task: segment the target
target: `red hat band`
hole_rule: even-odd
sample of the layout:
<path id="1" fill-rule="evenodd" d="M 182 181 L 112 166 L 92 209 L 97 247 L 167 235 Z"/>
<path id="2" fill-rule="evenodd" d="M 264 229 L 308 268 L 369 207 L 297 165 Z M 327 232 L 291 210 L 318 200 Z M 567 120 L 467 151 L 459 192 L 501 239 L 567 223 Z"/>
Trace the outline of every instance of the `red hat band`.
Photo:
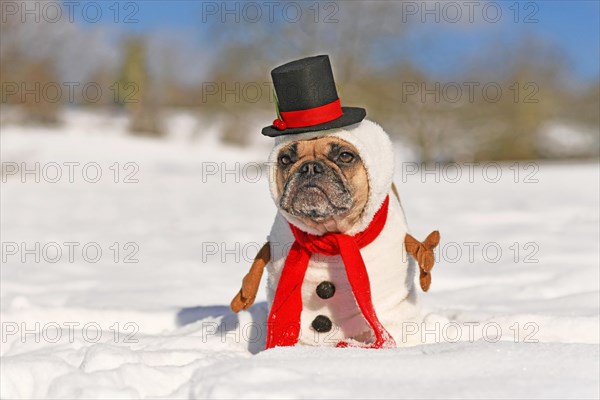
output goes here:
<path id="1" fill-rule="evenodd" d="M 280 112 L 282 120 L 275 120 L 273 124 L 274 127 L 279 130 L 283 130 L 287 128 L 296 128 L 307 127 L 322 124 L 337 119 L 343 115 L 340 99 L 338 98 L 337 100 L 319 107 L 303 110 Z"/>

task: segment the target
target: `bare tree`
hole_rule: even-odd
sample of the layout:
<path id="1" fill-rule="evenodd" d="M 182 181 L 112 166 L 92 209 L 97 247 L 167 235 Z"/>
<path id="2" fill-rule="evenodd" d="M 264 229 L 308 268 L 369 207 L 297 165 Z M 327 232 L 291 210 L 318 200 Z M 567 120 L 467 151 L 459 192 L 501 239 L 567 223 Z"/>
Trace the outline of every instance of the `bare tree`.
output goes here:
<path id="1" fill-rule="evenodd" d="M 160 136 L 163 132 L 158 115 L 157 104 L 152 99 L 152 94 L 151 81 L 147 70 L 146 49 L 144 40 L 140 38 L 131 38 L 124 43 L 124 59 L 121 68 L 121 74 L 119 82 L 119 99 L 125 106 L 130 116 L 130 131 L 135 134 L 155 136 Z"/>

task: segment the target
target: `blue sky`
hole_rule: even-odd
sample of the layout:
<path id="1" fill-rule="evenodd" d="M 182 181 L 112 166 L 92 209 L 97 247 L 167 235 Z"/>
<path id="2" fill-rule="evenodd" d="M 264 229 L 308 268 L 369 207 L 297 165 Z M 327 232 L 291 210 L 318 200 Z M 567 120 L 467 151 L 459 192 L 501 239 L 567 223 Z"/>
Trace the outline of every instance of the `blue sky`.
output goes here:
<path id="1" fill-rule="evenodd" d="M 431 15 L 425 17 L 427 22 L 418 21 L 422 10 L 408 17 L 409 22 L 415 22 L 417 35 L 422 39 L 426 37 L 430 46 L 429 51 L 420 53 L 417 48 L 412 50 L 411 59 L 425 69 L 434 74 L 441 74 L 463 66 L 457 64 L 472 52 L 484 47 L 492 37 L 518 41 L 525 33 L 531 33 L 557 44 L 566 55 L 574 78 L 585 80 L 598 80 L 600 75 L 600 1 L 595 0 L 539 1 L 533 2 L 512 0 L 492 2 L 500 6 L 503 14 L 498 23 L 440 23 L 434 23 Z M 146 33 L 169 32 L 167 36 L 189 48 L 202 48 L 210 44 L 203 19 L 209 7 L 223 7 L 223 1 L 208 2 L 213 6 L 194 0 L 183 1 L 147 0 L 119 3 L 118 28 L 127 32 Z M 98 23 L 114 25 L 114 5 L 111 10 L 105 9 L 105 16 Z M 313 2 L 301 3 L 306 12 Z M 137 22 L 125 23 L 127 15 Z M 337 2 L 337 6 L 343 11 L 344 2 Z M 465 1 L 457 1 L 463 11 Z M 423 1 L 412 2 L 420 7 Z M 115 3 L 108 0 L 106 7 Z M 475 17 L 480 16 L 480 12 L 474 12 Z M 263 7 L 263 2 L 255 2 Z M 530 15 L 528 23 L 524 21 Z"/>

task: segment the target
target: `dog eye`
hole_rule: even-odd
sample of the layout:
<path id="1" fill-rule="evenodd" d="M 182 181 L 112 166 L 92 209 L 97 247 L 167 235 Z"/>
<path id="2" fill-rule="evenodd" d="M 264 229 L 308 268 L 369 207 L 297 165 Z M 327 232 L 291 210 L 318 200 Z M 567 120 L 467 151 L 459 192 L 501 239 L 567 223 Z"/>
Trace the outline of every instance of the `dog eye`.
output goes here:
<path id="1" fill-rule="evenodd" d="M 354 160 L 355 157 L 352 153 L 348 152 L 343 152 L 339 155 L 338 159 L 342 162 L 347 163 L 349 163 Z"/>
<path id="2" fill-rule="evenodd" d="M 282 165 L 290 165 L 292 162 L 291 157 L 287 155 L 283 155 L 279 157 L 279 163 Z"/>

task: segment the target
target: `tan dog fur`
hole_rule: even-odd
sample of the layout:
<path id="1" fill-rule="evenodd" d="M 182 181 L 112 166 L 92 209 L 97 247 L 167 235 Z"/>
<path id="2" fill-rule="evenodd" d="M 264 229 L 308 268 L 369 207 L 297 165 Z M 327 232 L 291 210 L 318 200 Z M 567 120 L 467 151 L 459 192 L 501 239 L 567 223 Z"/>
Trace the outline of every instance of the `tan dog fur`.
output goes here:
<path id="1" fill-rule="evenodd" d="M 367 172 L 357 149 L 351 144 L 341 139 L 333 137 L 322 137 L 313 139 L 294 142 L 280 150 L 280 157 L 288 152 L 294 144 L 297 158 L 288 168 L 278 168 L 275 179 L 278 191 L 283 194 L 289 177 L 306 161 L 319 160 L 331 167 L 343 180 L 352 197 L 352 206 L 349 211 L 343 214 L 333 216 L 324 221 L 318 221 L 302 216 L 297 216 L 302 222 L 322 233 L 331 232 L 344 232 L 354 225 L 360 218 L 368 200 L 369 190 Z M 339 146 L 338 156 L 343 153 L 351 153 L 355 158 L 351 163 L 345 163 L 332 156 L 331 151 L 335 146 Z"/>

